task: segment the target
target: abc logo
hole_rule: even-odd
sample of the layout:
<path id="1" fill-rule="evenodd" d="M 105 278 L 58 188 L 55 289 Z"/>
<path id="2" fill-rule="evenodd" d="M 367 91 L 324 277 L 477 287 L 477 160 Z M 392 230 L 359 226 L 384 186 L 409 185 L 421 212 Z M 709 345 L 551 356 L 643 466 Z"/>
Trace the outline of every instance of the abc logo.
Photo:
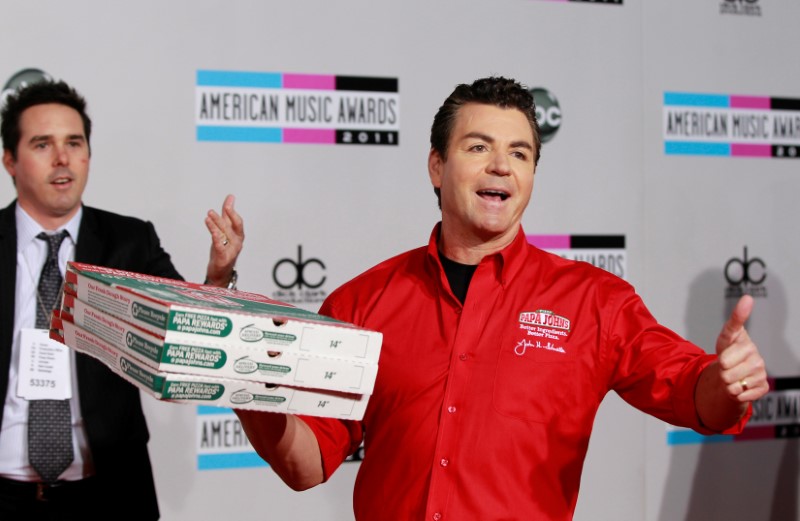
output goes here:
<path id="1" fill-rule="evenodd" d="M 4 104 L 7 97 L 22 87 L 45 80 L 51 81 L 52 79 L 50 75 L 40 69 L 32 68 L 27 68 L 16 73 L 6 82 L 0 95 L 0 106 Z"/>
<path id="2" fill-rule="evenodd" d="M 554 137 L 561 125 L 561 111 L 560 106 L 556 97 L 544 88 L 534 88 L 529 90 L 533 97 L 536 108 L 536 116 L 540 129 L 542 143 L 546 143 Z"/>

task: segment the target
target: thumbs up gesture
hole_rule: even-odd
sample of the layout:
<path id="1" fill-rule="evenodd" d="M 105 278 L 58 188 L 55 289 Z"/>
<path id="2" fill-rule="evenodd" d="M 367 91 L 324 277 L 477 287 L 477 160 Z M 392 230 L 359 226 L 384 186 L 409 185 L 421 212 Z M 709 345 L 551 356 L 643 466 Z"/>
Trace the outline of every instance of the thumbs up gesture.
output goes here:
<path id="1" fill-rule="evenodd" d="M 752 296 L 746 295 L 739 300 L 717 339 L 716 346 L 716 352 L 718 356 L 719 377 L 729 397 L 741 403 L 745 403 L 755 401 L 767 393 L 769 389 L 764 361 L 756 345 L 750 338 L 744 326 L 754 308 L 754 302 Z"/>

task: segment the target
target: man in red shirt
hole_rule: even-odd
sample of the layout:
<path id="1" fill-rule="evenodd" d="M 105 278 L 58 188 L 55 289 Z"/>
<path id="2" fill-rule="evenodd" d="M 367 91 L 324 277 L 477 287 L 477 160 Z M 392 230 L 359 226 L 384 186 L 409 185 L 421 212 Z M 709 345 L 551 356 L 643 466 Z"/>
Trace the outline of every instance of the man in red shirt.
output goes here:
<path id="1" fill-rule="evenodd" d="M 723 328 L 712 356 L 657 323 L 628 283 L 588 264 L 566 260 L 528 245 L 520 222 L 530 198 L 540 149 L 539 130 L 530 93 L 513 80 L 494 77 L 458 86 L 439 110 L 432 125 L 429 174 L 442 211 L 442 220 L 433 230 L 428 245 L 387 260 L 334 291 L 321 308 L 321 313 L 384 333 L 378 378 L 364 418 L 360 422 L 236 411 L 255 449 L 292 488 L 302 490 L 326 481 L 346 457 L 364 441 L 365 453 L 354 488 L 355 519 L 495 520 L 570 520 L 575 507 L 582 467 L 595 414 L 605 394 L 612 389 L 636 407 L 663 420 L 708 434 L 739 431 L 749 416 L 750 404 L 768 391 L 764 362 L 743 326 L 754 304 L 749 296 L 742 299 Z"/>

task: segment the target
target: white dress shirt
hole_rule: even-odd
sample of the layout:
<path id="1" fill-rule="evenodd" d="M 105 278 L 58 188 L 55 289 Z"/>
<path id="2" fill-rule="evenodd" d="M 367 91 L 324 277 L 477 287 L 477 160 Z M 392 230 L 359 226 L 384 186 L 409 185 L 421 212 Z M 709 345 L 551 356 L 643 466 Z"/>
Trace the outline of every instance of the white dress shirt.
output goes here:
<path id="1" fill-rule="evenodd" d="M 28 401 L 18 396 L 17 392 L 20 357 L 20 333 L 22 329 L 34 328 L 36 321 L 37 289 L 39 276 L 47 256 L 47 243 L 35 237 L 43 231 L 53 232 L 67 229 L 69 235 L 60 246 L 58 264 L 63 277 L 67 261 L 73 260 L 83 208 L 60 230 L 45 230 L 17 204 L 16 211 L 17 249 L 15 309 L 11 360 L 9 371 L 8 388 L 4 407 L 3 420 L 0 429 L 0 477 L 22 481 L 37 481 L 41 479 L 28 461 L 27 437 L 28 423 Z M 72 419 L 74 458 L 73 462 L 60 476 L 60 480 L 77 480 L 94 474 L 82 417 L 80 412 L 74 350 L 70 350 L 69 358 L 72 392 L 70 403 Z"/>

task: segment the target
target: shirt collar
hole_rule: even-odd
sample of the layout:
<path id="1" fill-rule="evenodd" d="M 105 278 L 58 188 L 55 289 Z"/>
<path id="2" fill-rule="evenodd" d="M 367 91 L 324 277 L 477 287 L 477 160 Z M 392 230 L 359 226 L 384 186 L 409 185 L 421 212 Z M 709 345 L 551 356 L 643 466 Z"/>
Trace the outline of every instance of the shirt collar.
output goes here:
<path id="1" fill-rule="evenodd" d="M 37 235 L 43 231 L 53 232 L 54 231 L 67 230 L 73 243 L 76 244 L 78 240 L 78 235 L 83 208 L 81 205 L 75 215 L 62 227 L 57 230 L 46 230 L 38 223 L 17 203 L 15 210 L 17 241 L 18 247 L 26 245 L 35 240 Z"/>
<path id="2" fill-rule="evenodd" d="M 521 271 L 526 264 L 526 252 L 528 248 L 528 244 L 527 237 L 521 225 L 513 241 L 502 250 L 492 255 L 488 255 L 482 259 L 481 264 L 490 262 L 495 264 L 495 270 L 493 270 L 501 284 L 505 286 Z M 427 250 L 428 257 L 443 271 L 439 258 L 438 249 L 438 240 L 441 229 L 441 222 L 438 222 L 431 233 Z"/>

